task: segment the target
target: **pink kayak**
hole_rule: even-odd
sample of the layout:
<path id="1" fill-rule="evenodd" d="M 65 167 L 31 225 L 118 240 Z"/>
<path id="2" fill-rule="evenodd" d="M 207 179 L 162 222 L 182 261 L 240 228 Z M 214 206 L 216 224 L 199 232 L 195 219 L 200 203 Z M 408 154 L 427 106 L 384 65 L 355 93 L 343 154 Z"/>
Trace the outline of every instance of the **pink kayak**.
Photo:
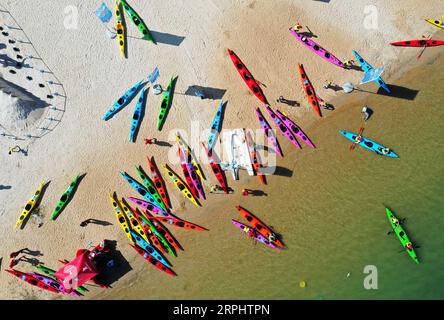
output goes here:
<path id="1" fill-rule="evenodd" d="M 273 147 L 277 154 L 278 154 L 283 157 L 283 154 L 276 137 L 275 136 L 269 124 L 268 124 L 259 108 L 256 108 L 256 114 L 260 123 L 261 126 L 268 140 Z"/>
<path id="2" fill-rule="evenodd" d="M 126 197 L 130 200 L 136 204 L 142 207 L 147 210 L 159 215 L 162 215 L 168 217 L 173 217 L 171 214 L 154 205 L 147 201 L 131 197 Z"/>
<path id="3" fill-rule="evenodd" d="M 270 116 L 273 120 L 278 128 L 285 137 L 291 142 L 292 142 L 295 147 L 301 149 L 301 147 L 299 143 L 296 138 L 291 131 L 275 113 L 270 106 L 266 105 L 266 109 Z"/>
<path id="4" fill-rule="evenodd" d="M 244 224 L 240 222 L 233 219 L 231 219 L 231 221 L 236 227 L 242 231 L 247 234 L 252 230 L 254 233 L 254 240 L 255 240 L 264 244 L 274 249 L 278 249 L 277 247 L 261 234 L 255 229 L 252 227 Z"/>
<path id="5" fill-rule="evenodd" d="M 298 33 L 290 27 L 290 33 L 298 40 L 312 51 L 326 60 L 335 65 L 342 68 L 345 68 L 345 65 L 336 57 L 309 38 L 303 35 Z"/>
<path id="6" fill-rule="evenodd" d="M 302 130 L 299 126 L 298 126 L 291 120 L 278 110 L 276 110 L 276 114 L 291 131 L 296 137 L 298 137 L 309 146 L 313 148 L 316 148 L 314 144 Z"/>

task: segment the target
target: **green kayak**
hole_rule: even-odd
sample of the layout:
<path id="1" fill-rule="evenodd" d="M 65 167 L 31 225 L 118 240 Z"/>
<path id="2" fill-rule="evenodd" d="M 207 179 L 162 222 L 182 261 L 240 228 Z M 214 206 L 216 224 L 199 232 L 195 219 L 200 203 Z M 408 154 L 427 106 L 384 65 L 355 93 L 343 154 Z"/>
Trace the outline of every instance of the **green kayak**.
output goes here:
<path id="1" fill-rule="evenodd" d="M 150 31 L 137 12 L 129 6 L 129 5 L 125 0 L 121 0 L 121 2 L 125 11 L 130 17 L 141 33 L 143 34 L 144 38 L 156 44 L 156 43 Z"/>
<path id="2" fill-rule="evenodd" d="M 73 194 L 73 192 L 77 185 L 79 181 L 81 175 L 77 175 L 75 179 L 74 179 L 66 190 L 63 194 L 58 202 L 56 207 L 53 212 L 50 220 L 54 220 L 59 216 L 70 200 Z"/>
<path id="3" fill-rule="evenodd" d="M 412 250 L 406 247 L 408 244 L 412 244 L 405 231 L 394 214 L 390 209 L 386 207 L 386 212 L 391 226 L 396 234 L 402 245 L 406 250 L 410 257 L 418 264 L 419 264 L 419 260 L 412 246 Z"/>
<path id="4" fill-rule="evenodd" d="M 162 101 L 158 118 L 158 123 L 157 127 L 158 131 L 161 131 L 164 124 L 170 107 L 172 102 L 172 94 L 177 77 L 173 78 L 172 77 L 164 93 Z"/>
<path id="5" fill-rule="evenodd" d="M 170 252 L 171 252 L 174 257 L 177 257 L 176 251 L 175 250 L 169 243 L 165 238 L 155 227 L 144 215 L 140 215 L 141 219 L 148 225 L 150 229 L 168 250 Z"/>
<path id="6" fill-rule="evenodd" d="M 45 275 L 54 280 L 59 281 L 54 275 L 56 272 L 55 270 L 48 268 L 42 265 L 34 265 L 34 267 Z M 85 293 L 88 291 L 85 287 L 81 286 L 77 288 L 76 288 L 75 292 L 76 291 L 79 293 Z"/>
<path id="7" fill-rule="evenodd" d="M 162 208 L 163 210 L 168 211 L 162 199 L 154 185 L 154 184 L 150 178 L 146 174 L 141 166 L 136 166 L 136 169 L 138 174 L 141 179 L 143 184 L 148 191 L 153 197 L 156 201 L 158 206 Z"/>

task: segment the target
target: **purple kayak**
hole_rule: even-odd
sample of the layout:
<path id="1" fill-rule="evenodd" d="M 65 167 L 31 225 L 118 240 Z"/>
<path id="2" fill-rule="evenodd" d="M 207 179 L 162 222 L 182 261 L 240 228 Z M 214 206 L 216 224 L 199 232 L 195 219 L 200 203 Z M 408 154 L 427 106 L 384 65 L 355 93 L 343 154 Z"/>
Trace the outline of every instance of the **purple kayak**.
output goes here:
<path id="1" fill-rule="evenodd" d="M 291 142 L 292 142 L 295 147 L 301 149 L 301 147 L 299 143 L 294 135 L 291 131 L 275 113 L 269 105 L 267 105 L 266 108 L 270 116 L 273 120 L 275 122 L 276 126 L 287 139 Z"/>
<path id="2" fill-rule="evenodd" d="M 309 146 L 313 148 L 316 148 L 314 144 L 302 130 L 302 129 L 291 120 L 278 110 L 275 111 L 277 115 L 290 130 L 296 137 L 298 137 Z"/>
<path id="3" fill-rule="evenodd" d="M 275 136 L 269 124 L 268 124 L 259 108 L 256 108 L 256 111 L 255 111 L 261 126 L 268 140 L 273 147 L 277 154 L 278 154 L 283 157 L 283 154 L 276 137 Z"/>
<path id="4" fill-rule="evenodd" d="M 298 40 L 312 51 L 326 60 L 335 65 L 342 68 L 345 68 L 345 65 L 336 57 L 309 38 L 301 34 L 300 34 L 291 28 L 290 29 L 290 33 Z"/>
<path id="5" fill-rule="evenodd" d="M 236 220 L 232 219 L 231 220 L 231 221 L 236 227 L 242 231 L 247 234 L 251 230 L 253 230 L 255 234 L 254 240 L 255 240 L 264 244 L 274 249 L 279 249 L 267 239 L 255 229 L 252 227 L 244 224 Z"/>
<path id="6" fill-rule="evenodd" d="M 142 207 L 147 210 L 156 214 L 161 215 L 168 217 L 173 217 L 172 215 L 158 207 L 147 201 L 131 197 L 126 197 L 130 200 L 136 204 Z"/>
<path id="7" fill-rule="evenodd" d="M 42 282 L 58 291 L 63 294 L 68 294 L 72 296 L 76 296 L 77 297 L 81 295 L 78 292 L 74 291 L 68 293 L 63 285 L 57 281 L 47 276 L 36 273 L 31 273 L 32 276 Z"/>

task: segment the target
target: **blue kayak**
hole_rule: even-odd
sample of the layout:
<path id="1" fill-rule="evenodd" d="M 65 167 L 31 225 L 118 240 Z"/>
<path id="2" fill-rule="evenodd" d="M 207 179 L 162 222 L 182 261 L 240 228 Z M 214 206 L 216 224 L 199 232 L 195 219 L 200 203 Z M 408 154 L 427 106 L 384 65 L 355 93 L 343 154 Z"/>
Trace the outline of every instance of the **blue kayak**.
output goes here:
<path id="1" fill-rule="evenodd" d="M 141 92 L 139 96 L 138 101 L 135 107 L 134 111 L 130 130 L 130 134 L 129 141 L 131 142 L 135 142 L 136 134 L 137 131 L 140 126 L 142 118 L 142 114 L 145 106 L 146 91 L 145 87 Z"/>
<path id="2" fill-rule="evenodd" d="M 386 156 L 394 158 L 398 158 L 398 156 L 394 151 L 379 144 L 373 141 L 368 139 L 361 136 L 361 140 L 360 141 L 356 138 L 358 138 L 358 134 L 357 134 L 343 130 L 339 132 L 345 137 L 351 141 L 359 145 L 380 155 Z"/>
<path id="3" fill-rule="evenodd" d="M 120 172 L 121 174 L 124 178 L 130 185 L 133 189 L 137 191 L 146 201 L 163 211 L 162 207 L 159 204 L 150 192 L 141 184 L 130 176 L 125 172 Z"/>
<path id="4" fill-rule="evenodd" d="M 366 61 L 354 50 L 352 50 L 356 57 L 360 65 L 365 72 L 366 73 L 373 71 L 375 69 Z M 374 81 L 375 82 L 385 90 L 389 93 L 391 93 L 391 92 L 387 85 L 382 79 L 379 75 Z"/>
<path id="5" fill-rule="evenodd" d="M 106 121 L 113 117 L 113 116 L 121 110 L 132 101 L 132 100 L 137 93 L 139 89 L 143 86 L 144 82 L 144 80 L 142 80 L 135 85 L 127 91 L 113 104 L 102 119 Z"/>
<path id="6" fill-rule="evenodd" d="M 221 101 L 218 110 L 214 118 L 212 123 L 211 130 L 208 141 L 208 150 L 212 150 L 216 141 L 218 135 L 219 135 L 222 123 L 221 122 L 222 112 L 224 103 L 222 99 Z"/>
<path id="7" fill-rule="evenodd" d="M 135 240 L 137 245 L 143 249 L 157 260 L 169 268 L 173 267 L 166 260 L 160 252 L 154 247 L 145 241 L 139 234 L 132 230 L 130 232 Z"/>

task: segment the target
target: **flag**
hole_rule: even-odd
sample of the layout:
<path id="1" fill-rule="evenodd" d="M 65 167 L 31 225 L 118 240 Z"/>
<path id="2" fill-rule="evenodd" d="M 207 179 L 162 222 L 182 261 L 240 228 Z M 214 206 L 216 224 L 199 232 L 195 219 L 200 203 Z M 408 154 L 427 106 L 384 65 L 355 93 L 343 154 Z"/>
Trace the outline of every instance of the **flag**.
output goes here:
<path id="1" fill-rule="evenodd" d="M 107 7 L 107 5 L 103 2 L 101 6 L 97 9 L 95 13 L 98 18 L 104 23 L 106 23 L 110 21 L 113 15 L 111 10 Z"/>
<path id="2" fill-rule="evenodd" d="M 148 75 L 148 81 L 152 84 L 154 84 L 158 78 L 159 76 L 159 70 L 157 66 L 156 66 L 153 72 L 152 73 Z"/>

